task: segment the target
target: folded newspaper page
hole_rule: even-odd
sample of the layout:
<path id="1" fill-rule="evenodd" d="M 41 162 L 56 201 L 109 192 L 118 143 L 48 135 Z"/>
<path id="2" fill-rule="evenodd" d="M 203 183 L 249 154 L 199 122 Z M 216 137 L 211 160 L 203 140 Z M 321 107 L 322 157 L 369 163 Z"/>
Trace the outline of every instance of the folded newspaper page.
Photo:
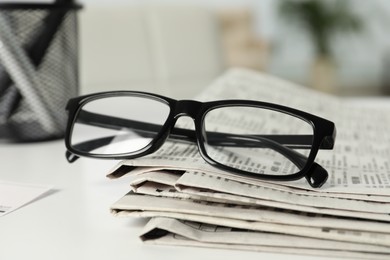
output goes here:
<path id="1" fill-rule="evenodd" d="M 214 168 L 202 159 L 195 145 L 177 142 L 168 142 L 153 154 L 133 160 L 122 161 L 109 173 L 108 178 L 128 177 L 132 190 L 112 205 L 111 210 L 115 216 L 151 218 L 140 238 L 147 243 L 198 246 L 296 254 L 302 254 L 369 259 L 388 259 L 390 254 L 390 135 L 387 129 L 390 122 L 390 104 L 371 106 L 357 105 L 345 99 L 324 94 L 269 76 L 246 70 L 234 69 L 220 78 L 198 97 L 199 100 L 250 99 L 276 103 L 300 109 L 326 118 L 336 123 L 337 133 L 335 150 L 320 150 L 316 161 L 326 169 L 330 175 L 327 183 L 319 189 L 312 189 L 305 180 L 286 182 L 262 181 L 239 176 Z M 234 127 L 234 122 L 219 117 L 217 124 L 230 124 Z M 193 128 L 191 124 L 180 121 L 180 128 Z M 249 119 L 242 115 L 241 123 Z"/>
<path id="2" fill-rule="evenodd" d="M 306 214 L 303 212 L 285 211 L 275 208 L 268 208 L 263 206 L 230 204 L 189 198 L 185 199 L 178 198 L 146 195 L 131 192 L 112 205 L 113 213 L 119 216 L 143 216 L 148 217 L 159 216 L 172 217 L 179 213 L 176 217 L 188 215 L 185 218 L 200 216 L 210 217 L 216 220 L 213 224 L 218 224 L 231 227 L 234 220 L 241 221 L 248 224 L 244 228 L 277 233 L 299 235 L 301 236 L 353 242 L 389 246 L 390 248 L 390 229 L 388 223 L 375 222 L 328 216 L 316 214 Z M 199 221 L 199 219 L 190 219 L 192 220 Z"/>
<path id="3" fill-rule="evenodd" d="M 291 194 L 259 186 L 251 185 L 217 177 L 203 173 L 189 172 L 184 173 L 164 171 L 140 171 L 139 167 L 131 181 L 131 186 L 133 191 L 139 193 L 157 196 L 177 196 L 181 198 L 195 197 L 199 200 L 212 201 L 248 205 L 259 205 L 287 210 L 299 211 L 309 213 L 323 214 L 337 216 L 383 221 L 390 221 L 390 217 L 388 213 L 388 204 L 330 197 L 325 199 L 335 199 L 335 201 L 328 202 L 336 207 L 332 207 L 324 203 L 316 204 L 316 200 L 325 198 L 313 196 L 307 196 Z M 366 203 L 374 208 L 378 205 L 378 210 L 383 212 L 370 212 L 364 207 Z M 304 197 L 303 201 L 310 205 L 303 205 L 300 200 L 299 196 Z M 359 208 L 359 203 L 361 203 L 363 208 Z M 162 184 L 164 189 L 159 188 Z"/>
<path id="4" fill-rule="evenodd" d="M 317 255 L 337 257 L 346 257 L 356 259 L 387 259 L 390 252 L 390 248 L 373 245 L 365 245 L 354 243 L 317 239 L 288 235 L 281 235 L 244 229 L 227 227 L 190 221 L 173 219 L 171 218 L 157 217 L 150 220 L 145 227 L 140 237 L 147 243 L 165 245 L 171 245 L 194 246 L 220 248 L 269 252 L 277 252 L 293 254 L 298 254 Z"/>

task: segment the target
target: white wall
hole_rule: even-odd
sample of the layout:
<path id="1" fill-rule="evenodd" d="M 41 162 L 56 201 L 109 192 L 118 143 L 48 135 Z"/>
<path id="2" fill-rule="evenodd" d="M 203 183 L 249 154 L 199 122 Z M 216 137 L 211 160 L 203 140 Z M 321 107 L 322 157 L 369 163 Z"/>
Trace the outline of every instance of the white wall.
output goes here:
<path id="1" fill-rule="evenodd" d="M 276 9 L 279 0 L 161 0 L 78 0 L 87 7 L 94 5 L 117 5 L 162 4 L 199 5 L 214 8 L 224 8 L 236 6 L 246 6 L 253 10 L 255 17 L 255 31 L 262 38 L 272 42 L 273 50 L 272 60 L 269 66 L 269 72 L 304 84 L 314 55 L 312 46 L 306 35 L 300 31 L 292 28 L 286 28 L 279 18 Z M 376 87 L 383 85 L 385 56 L 390 60 L 390 39 L 389 35 L 390 21 L 390 0 L 372 0 L 368 1 L 350 0 L 353 7 L 367 22 L 367 29 L 363 34 L 338 40 L 335 46 L 335 50 L 338 67 L 340 85 L 345 88 Z"/>
<path id="2" fill-rule="evenodd" d="M 90 92 L 123 89 L 150 91 L 178 98 L 189 98 L 197 94 L 223 72 L 223 62 L 220 50 L 221 45 L 217 20 L 213 12 L 206 8 L 192 7 L 185 5 L 159 5 L 103 6 L 91 5 L 80 12 L 80 73 L 82 92 Z"/>

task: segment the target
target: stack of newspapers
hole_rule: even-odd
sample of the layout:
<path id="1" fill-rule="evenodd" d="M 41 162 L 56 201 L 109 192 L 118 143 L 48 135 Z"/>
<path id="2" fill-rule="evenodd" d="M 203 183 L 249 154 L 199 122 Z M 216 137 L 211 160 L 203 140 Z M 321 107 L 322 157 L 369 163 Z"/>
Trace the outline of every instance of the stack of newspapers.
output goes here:
<path id="1" fill-rule="evenodd" d="M 165 245 L 178 245 L 233 249 L 323 256 L 346 257 L 357 259 L 390 259 L 390 104 L 377 102 L 364 105 L 358 102 L 317 92 L 271 76 L 234 68 L 218 79 L 196 99 L 204 101 L 227 99 L 250 99 L 276 103 L 295 108 L 323 117 L 335 122 L 337 129 L 336 147 L 332 150 L 320 150 L 316 160 L 330 174 L 328 182 L 318 189 L 311 188 L 305 180 L 286 182 L 261 181 L 237 176 L 217 169 L 206 163 L 200 156 L 195 145 L 183 143 L 167 143 L 155 153 L 138 159 L 122 161 L 108 174 L 110 178 L 129 177 L 131 190 L 111 206 L 111 211 L 117 216 L 150 218 L 139 237 L 146 243 Z M 191 122 L 177 122 L 185 127 Z"/>

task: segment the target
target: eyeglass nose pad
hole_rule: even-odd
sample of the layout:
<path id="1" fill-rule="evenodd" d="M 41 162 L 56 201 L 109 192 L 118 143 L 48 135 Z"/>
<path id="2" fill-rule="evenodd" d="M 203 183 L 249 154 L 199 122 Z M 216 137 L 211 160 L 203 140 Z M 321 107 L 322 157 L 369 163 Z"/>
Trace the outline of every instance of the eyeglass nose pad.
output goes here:
<path id="1" fill-rule="evenodd" d="M 204 121 L 203 124 L 201 126 L 201 133 L 205 144 L 209 143 L 208 142 L 208 139 L 205 128 Z"/>
<path id="2" fill-rule="evenodd" d="M 307 175 L 305 176 L 311 187 L 315 188 L 319 188 L 327 181 L 328 177 L 328 173 L 323 167 L 316 163 L 313 163 Z"/>

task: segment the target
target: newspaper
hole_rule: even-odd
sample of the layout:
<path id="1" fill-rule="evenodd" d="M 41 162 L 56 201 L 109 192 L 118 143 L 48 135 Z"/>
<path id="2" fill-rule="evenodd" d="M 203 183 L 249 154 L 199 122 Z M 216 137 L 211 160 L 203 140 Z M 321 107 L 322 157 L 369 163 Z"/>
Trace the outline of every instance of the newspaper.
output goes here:
<path id="1" fill-rule="evenodd" d="M 277 252 L 293 254 L 298 254 L 317 255 L 339 257 L 347 257 L 357 259 L 388 259 L 389 248 L 380 246 L 370 245 L 364 245 L 353 243 L 337 241 L 332 241 L 287 235 L 281 235 L 263 232 L 257 232 L 245 229 L 232 228 L 190 221 L 182 221 L 170 218 L 158 217 L 160 218 L 154 218 L 147 223 L 141 235 L 141 239 L 148 243 L 155 244 L 194 246 L 258 251 L 269 252 Z"/>
<path id="2" fill-rule="evenodd" d="M 356 218 L 384 221 L 390 221 L 390 216 L 387 214 L 388 210 L 388 204 L 380 203 L 376 204 L 372 203 L 368 205 L 381 207 L 384 213 L 377 213 L 367 212 L 366 208 L 359 209 L 357 206 L 361 201 L 336 198 L 335 203 L 329 203 L 336 206 L 332 208 L 324 203 L 315 204 L 317 199 L 321 200 L 321 197 L 303 196 L 302 200 L 311 204 L 310 206 L 300 204 L 300 198 L 296 199 L 297 196 L 276 190 L 253 185 L 249 186 L 247 184 L 212 176 L 205 173 L 189 172 L 182 174 L 177 172 L 161 171 L 141 171 L 138 168 L 138 172 L 132 172 L 137 175 L 132 179 L 131 186 L 133 191 L 139 193 L 157 196 L 177 196 L 181 198 L 188 198 L 189 195 L 198 197 L 195 199 L 210 201 L 248 205 L 259 205 L 281 209 L 299 211 L 309 213 L 332 215 L 336 216 Z M 169 186 L 168 192 L 158 187 L 162 185 Z M 362 201 L 362 208 L 365 206 L 366 201 Z M 348 210 L 352 208 L 355 202 L 355 210 Z M 274 201 L 275 196 L 280 201 Z M 334 198 L 325 198 L 326 200 Z"/>
<path id="3" fill-rule="evenodd" d="M 147 243 L 186 245 L 286 253 L 292 253 L 370 259 L 388 259 L 390 254 L 390 135 L 386 129 L 390 122 L 390 103 L 371 107 L 353 103 L 348 100 L 316 92 L 273 77 L 245 70 L 235 69 L 220 78 L 204 93 L 199 96 L 198 100 L 213 100 L 234 98 L 262 100 L 297 108 L 330 119 L 336 123 L 338 134 L 334 150 L 321 150 L 315 160 L 330 173 L 328 182 L 320 189 L 312 189 L 305 180 L 289 182 L 271 182 L 242 177 L 212 167 L 201 158 L 195 145 L 169 141 L 155 153 L 138 159 L 122 161 L 108 174 L 108 178 L 129 177 L 132 191 L 113 204 L 111 210 L 117 216 L 152 218 L 140 237 Z M 206 232 L 200 227 L 210 227 L 214 230 L 224 230 L 224 232 Z M 179 121 L 180 127 L 192 128 L 188 122 Z M 219 124 L 231 124 L 220 119 Z"/>
<path id="4" fill-rule="evenodd" d="M 336 147 L 332 150 L 321 150 L 317 156 L 316 161 L 329 171 L 330 177 L 328 181 L 320 190 L 322 195 L 331 193 L 346 194 L 356 194 L 368 196 L 376 195 L 390 197 L 390 164 L 388 159 L 390 155 L 390 134 L 387 128 L 390 123 L 390 103 L 384 103 L 374 107 L 368 107 L 361 104 L 356 104 L 341 98 L 324 94 L 266 75 L 260 74 L 250 71 L 237 69 L 229 72 L 218 80 L 202 94 L 197 99 L 202 100 L 213 100 L 233 98 L 263 100 L 301 109 L 326 118 L 334 122 L 337 127 Z M 156 152 L 150 155 L 134 160 L 123 161 L 120 165 L 143 166 L 152 166 L 212 173 L 253 184 L 254 180 L 238 177 L 220 170 L 216 169 L 208 164 L 200 157 L 196 147 L 191 144 L 173 143 L 169 142 Z M 278 188 L 287 190 L 291 187 L 303 190 L 319 190 L 310 188 L 305 179 L 300 181 L 278 183 Z"/>
<path id="5" fill-rule="evenodd" d="M 265 222 L 249 221 L 219 217 L 213 217 L 188 213 L 189 212 L 181 213 L 173 208 L 182 205 L 172 204 L 171 211 L 146 210 L 142 211 L 137 210 L 133 211 L 129 210 L 119 211 L 114 212 L 119 216 L 136 217 L 152 217 L 152 220 L 161 217 L 183 221 L 189 221 L 211 225 L 216 225 L 230 229 L 223 233 L 219 233 L 220 239 L 220 243 L 224 244 L 224 248 L 232 248 L 254 250 L 264 251 L 261 247 L 247 248 L 239 246 L 259 242 L 257 237 L 239 236 L 234 240 L 222 242 L 225 238 L 229 236 L 227 232 L 239 229 L 254 233 L 258 233 L 261 238 L 265 234 L 271 234 L 279 237 L 275 243 L 277 248 L 271 248 L 265 251 L 282 252 L 277 249 L 278 248 L 284 249 L 286 243 L 292 238 L 297 242 L 312 242 L 317 240 L 317 243 L 304 244 L 304 247 L 315 249 L 319 249 L 324 248 L 317 244 L 325 245 L 339 242 L 343 245 L 348 244 L 354 245 L 354 247 L 344 248 L 343 251 L 351 251 L 351 253 L 371 252 L 378 254 L 385 254 L 378 259 L 387 259 L 390 247 L 385 242 L 389 235 L 375 232 L 364 232 L 353 230 L 322 228 L 269 223 Z M 153 243 L 160 244 L 165 244 L 168 234 L 165 234 L 157 239 L 153 237 Z M 182 227 L 171 224 L 159 229 L 175 228 L 179 233 L 183 232 Z M 173 240 L 169 244 L 182 245 L 181 241 Z M 146 231 L 142 231 L 142 238 L 152 238 L 149 236 L 145 236 Z M 133 201 L 148 202 L 137 197 Z M 208 240 L 207 236 L 212 234 L 208 233 L 204 234 L 205 240 Z M 378 257 L 370 256 L 364 258 L 375 259 Z M 354 258 L 360 258 L 354 254 L 349 255 Z M 156 203 L 170 203 L 165 200 Z M 212 244 L 207 247 L 220 247 Z M 295 250 L 296 253 L 309 253 L 307 252 L 299 252 L 299 250 Z M 159 198 L 151 196 L 152 200 Z M 340 252 L 340 256 L 347 256 Z M 127 201 L 126 204 L 134 202 Z M 367 239 L 360 238 L 362 236 Z M 235 210 L 234 208 L 229 210 Z"/>
<path id="6" fill-rule="evenodd" d="M 232 226 L 231 220 L 239 220 L 245 222 L 246 226 L 238 226 L 241 228 L 253 229 L 270 232 L 283 233 L 291 234 L 309 237 L 374 244 L 378 244 L 386 246 L 390 246 L 390 228 L 388 223 L 355 219 L 317 214 L 309 214 L 300 211 L 284 210 L 279 208 L 267 207 L 262 205 L 250 204 L 229 203 L 225 200 L 221 201 L 216 200 L 199 196 L 179 193 L 167 185 L 145 184 L 138 188 L 137 193 L 131 192 L 112 205 L 113 213 L 119 216 L 134 216 L 143 217 L 166 216 L 188 219 L 196 221 L 201 221 L 196 216 L 210 217 L 217 220 L 211 223 Z"/>

